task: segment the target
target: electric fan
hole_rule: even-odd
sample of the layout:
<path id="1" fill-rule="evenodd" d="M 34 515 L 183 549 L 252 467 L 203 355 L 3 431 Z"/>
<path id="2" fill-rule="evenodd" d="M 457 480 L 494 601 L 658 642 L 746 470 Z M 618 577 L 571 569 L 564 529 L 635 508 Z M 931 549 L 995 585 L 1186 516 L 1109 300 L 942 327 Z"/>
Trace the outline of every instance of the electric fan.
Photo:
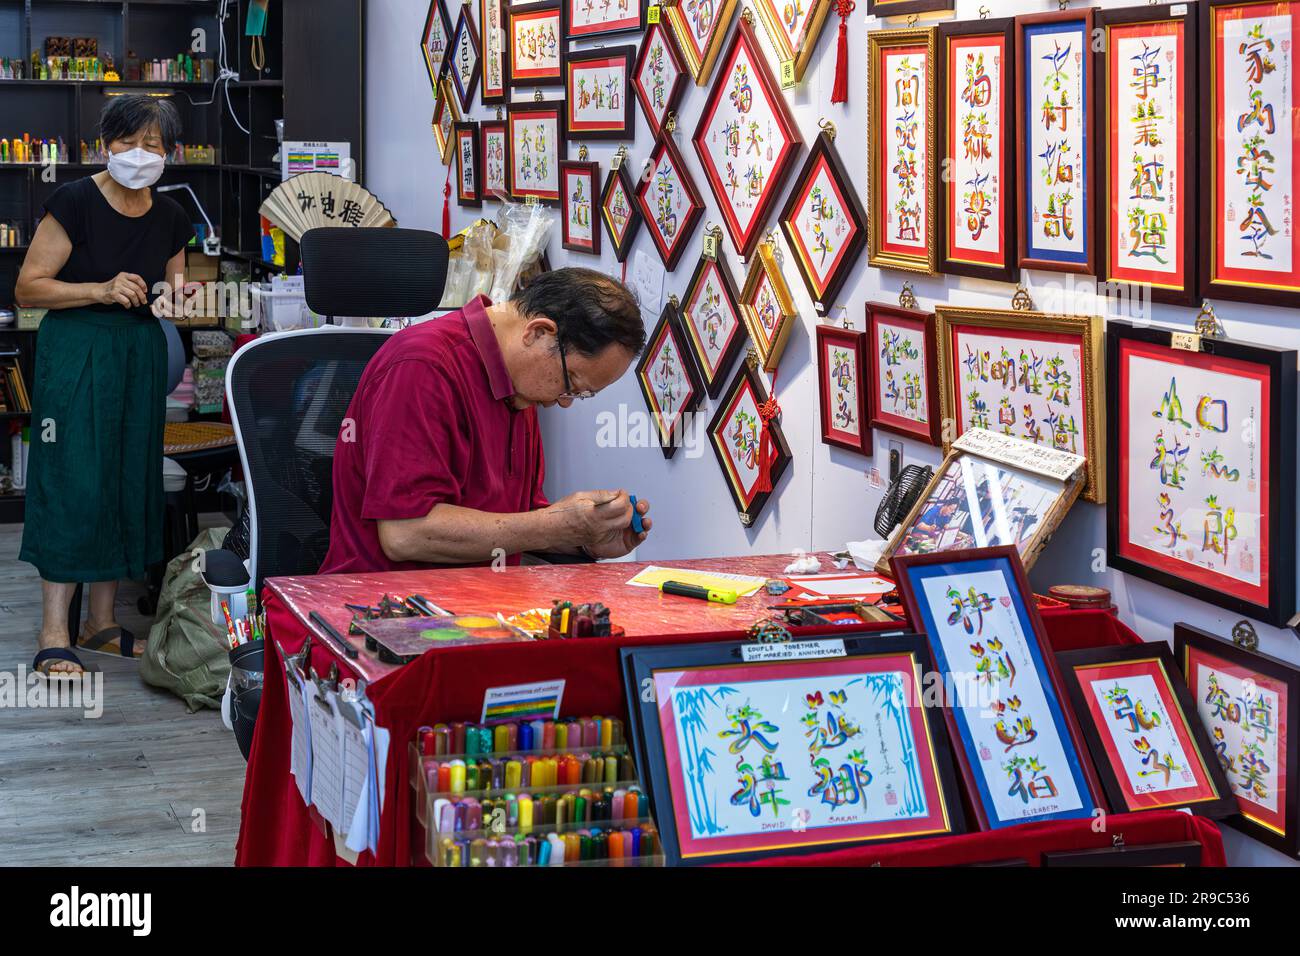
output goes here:
<path id="1" fill-rule="evenodd" d="M 390 227 L 396 225 L 396 220 L 380 200 L 362 186 L 330 173 L 310 172 L 295 176 L 285 181 L 269 194 L 260 207 L 260 214 L 275 224 L 297 242 L 307 230 L 318 227 Z"/>
<path id="2" fill-rule="evenodd" d="M 908 515 L 918 499 L 933 477 L 932 467 L 912 464 L 904 467 L 885 493 L 878 507 L 874 522 L 874 529 L 883 538 L 887 538 L 897 525 Z"/>

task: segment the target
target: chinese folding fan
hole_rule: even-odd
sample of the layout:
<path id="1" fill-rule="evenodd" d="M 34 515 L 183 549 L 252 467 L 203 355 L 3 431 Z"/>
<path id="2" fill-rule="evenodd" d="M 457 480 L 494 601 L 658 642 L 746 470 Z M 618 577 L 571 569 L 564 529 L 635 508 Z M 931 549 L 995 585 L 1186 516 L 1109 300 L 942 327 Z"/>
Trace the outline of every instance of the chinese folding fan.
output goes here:
<path id="1" fill-rule="evenodd" d="M 295 176 L 281 183 L 265 200 L 260 208 L 260 214 L 278 226 L 296 241 L 309 229 L 325 226 L 380 227 L 396 226 L 396 220 L 380 200 L 365 188 L 339 176 L 324 172 L 310 172 Z"/>

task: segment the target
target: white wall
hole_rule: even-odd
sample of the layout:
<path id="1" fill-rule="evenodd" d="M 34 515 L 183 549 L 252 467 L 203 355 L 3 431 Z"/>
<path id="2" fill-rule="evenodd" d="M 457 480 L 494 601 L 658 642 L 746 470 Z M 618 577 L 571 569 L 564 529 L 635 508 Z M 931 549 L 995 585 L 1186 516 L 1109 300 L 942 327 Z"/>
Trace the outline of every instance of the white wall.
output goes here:
<path id="1" fill-rule="evenodd" d="M 786 274 L 802 318 L 781 360 L 777 392 L 794 461 L 753 529 L 741 526 L 715 457 L 701 434 L 695 458 L 682 449 L 669 461 L 655 448 L 615 449 L 597 447 L 597 415 L 625 404 L 630 412 L 645 408 L 632 374 L 592 400 L 542 413 L 551 496 L 583 488 L 625 488 L 652 502 L 655 530 L 636 555 L 642 560 L 842 547 L 844 541 L 874 537 L 871 524 L 887 473 L 889 442 L 901 442 L 905 463 L 939 464 L 940 450 L 877 430 L 873 459 L 821 444 L 815 369 L 810 362 L 816 316 L 793 261 L 787 261 Z M 430 126 L 433 101 L 418 43 L 428 0 L 380 0 L 370 3 L 367 24 L 367 183 L 405 226 L 440 230 L 446 169 L 439 159 Z M 1118 572 L 1093 571 L 1094 552 L 1105 549 L 1105 507 L 1078 502 L 1031 575 L 1039 590 L 1063 582 L 1103 584 L 1111 589 L 1123 620 L 1148 639 L 1169 640 L 1174 621 L 1186 621 L 1226 637 L 1238 616 Z M 807 145 L 816 137 L 818 118 L 831 118 L 839 130 L 836 145 L 865 204 L 867 195 L 866 100 L 866 32 L 881 25 L 860 2 L 849 26 L 849 103 L 831 106 L 837 19 L 832 12 L 800 87 L 785 94 Z M 863 327 L 863 304 L 869 300 L 896 302 L 903 281 L 912 281 L 921 308 L 947 303 L 1007 309 L 1011 285 L 949 276 L 920 277 L 867 267 L 864 255 L 839 296 L 857 329 Z M 676 141 L 707 205 L 697 233 L 676 270 L 665 277 L 663 292 L 683 295 L 699 254 L 704 223 L 721 222 L 690 140 L 709 89 L 690 86 L 680 105 Z M 1300 348 L 1300 329 L 1291 310 L 1220 302 L 1215 309 L 1231 338 Z M 956 19 L 976 19 L 982 4 L 996 17 L 1058 9 L 1056 3 L 1032 0 L 957 0 Z M 1230 862 L 1280 864 L 1286 858 L 1224 827 Z M 586 265 L 621 274 L 606 237 L 600 259 L 560 248 L 558 226 L 548 254 L 553 265 Z M 1291 631 L 1257 624 L 1263 652 L 1300 663 L 1300 643 Z M 638 107 L 630 157 L 637 170 L 649 153 L 653 139 Z M 1190 328 L 1196 309 L 1155 305 L 1151 314 L 1156 323 Z M 590 158 L 601 163 L 602 177 L 618 144 L 588 143 Z M 660 262 L 643 228 L 626 263 L 630 277 L 637 250 Z M 463 211 L 452 202 L 453 231 L 496 208 Z M 1025 271 L 1021 279 L 1030 288 L 1061 279 L 1053 274 Z M 743 282 L 743 269 L 724 238 L 736 284 Z M 1047 289 L 1034 293 L 1037 307 L 1051 311 Z M 755 25 L 771 63 L 777 59 L 760 24 Z M 476 103 L 472 119 L 490 118 L 492 111 Z M 1134 6 L 1111 0 L 1098 7 Z M 607 45 L 633 41 L 616 36 Z M 648 331 L 658 315 L 646 315 Z M 774 212 L 768 225 L 779 230 Z M 806 148 L 793 166 L 800 169 Z"/>

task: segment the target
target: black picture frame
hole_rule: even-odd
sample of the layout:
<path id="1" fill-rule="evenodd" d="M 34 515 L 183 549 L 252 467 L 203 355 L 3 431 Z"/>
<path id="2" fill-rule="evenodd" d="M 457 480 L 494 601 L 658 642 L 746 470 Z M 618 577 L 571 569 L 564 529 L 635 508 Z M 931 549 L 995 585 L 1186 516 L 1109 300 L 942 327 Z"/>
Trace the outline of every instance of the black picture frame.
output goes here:
<path id="1" fill-rule="evenodd" d="M 654 433 L 665 459 L 671 459 L 682 442 L 681 423 L 676 424 L 665 433 L 655 409 L 648 372 L 655 353 L 656 344 L 662 335 L 668 335 L 676 344 L 681 368 L 691 390 L 689 396 L 684 398 L 680 410 L 681 415 L 693 415 L 704 399 L 705 388 L 694 358 L 675 297 L 669 297 L 655 326 L 648 336 L 646 345 L 636 365 L 636 379 L 648 412 L 654 422 Z"/>
<path id="2" fill-rule="evenodd" d="M 462 121 L 453 125 L 453 148 L 455 156 L 455 192 L 458 205 L 464 208 L 481 208 L 483 201 L 483 184 L 482 177 L 483 171 L 481 134 L 478 121 Z M 461 132 L 467 133 L 471 143 L 471 155 L 474 189 L 472 194 L 467 195 L 462 188 L 463 180 L 462 173 L 463 155 L 461 149 Z"/>
<path id="3" fill-rule="evenodd" d="M 616 25 L 612 27 L 580 30 L 575 30 L 573 23 L 573 7 L 583 0 L 562 0 L 564 10 L 565 24 L 564 38 L 566 42 L 578 41 L 627 34 L 640 34 L 645 31 L 647 24 L 647 8 L 650 0 L 627 0 L 637 10 L 637 23 L 633 25 L 621 25 L 621 21 L 613 21 Z"/>
<path id="4" fill-rule="evenodd" d="M 686 314 L 687 307 L 694 297 L 697 289 L 711 265 L 719 277 L 723 295 L 727 298 L 727 305 L 737 322 L 736 331 L 717 364 L 714 374 L 710 376 L 706 362 L 701 359 L 700 347 L 690 329 L 686 330 L 696 364 L 704 381 L 709 398 L 716 399 L 729 379 L 729 371 L 736 359 L 744 350 L 749 339 L 748 330 L 739 303 L 739 291 L 718 241 L 719 247 L 715 258 L 701 256 L 682 296 L 683 325 L 689 326 L 690 321 Z"/>
<path id="5" fill-rule="evenodd" d="M 484 105 L 503 105 L 509 101 L 511 87 L 509 65 L 508 13 L 510 4 L 505 0 L 479 0 L 480 58 L 479 66 L 480 80 L 480 98 Z M 498 93 L 489 93 L 488 82 L 488 19 L 487 12 L 490 7 L 496 7 L 502 38 L 501 61 L 502 91 Z"/>
<path id="6" fill-rule="evenodd" d="M 510 89 L 564 86 L 566 71 L 566 51 L 564 5 L 558 0 L 540 0 L 536 2 L 507 5 L 506 26 L 506 60 L 505 71 L 508 85 Z M 533 77 L 520 75 L 520 69 L 514 61 L 514 22 L 516 17 L 552 12 L 556 15 L 557 21 L 557 45 L 558 67 L 554 76 Z"/>
<path id="7" fill-rule="evenodd" d="M 1197 627 L 1184 623 L 1174 623 L 1174 657 L 1186 683 L 1191 687 L 1189 651 L 1195 649 L 1219 658 L 1229 663 L 1286 685 L 1288 698 L 1285 714 L 1287 737 L 1284 773 L 1289 784 L 1282 810 L 1285 827 L 1282 833 L 1239 812 L 1226 818 L 1222 821 L 1258 841 L 1293 858 L 1300 857 L 1300 787 L 1297 776 L 1300 772 L 1300 687 L 1300 667 L 1274 657 L 1246 649 Z M 1213 733 L 1209 727 L 1205 727 L 1206 733 Z M 1237 799 L 1239 811 L 1242 803 Z"/>
<path id="8" fill-rule="evenodd" d="M 446 0 L 430 0 L 420 40 L 420 48 L 435 98 L 439 93 L 439 82 L 444 74 L 444 69 L 448 59 L 453 33 L 453 26 L 446 8 Z M 434 23 L 435 15 L 440 20 L 443 34 L 447 39 L 448 49 L 444 50 L 443 58 L 436 69 L 430 59 L 426 43 Z"/>
<path id="9" fill-rule="evenodd" d="M 635 97 L 632 89 L 634 65 L 637 61 L 637 48 L 632 45 L 614 47 L 599 47 L 583 50 L 570 50 L 564 62 L 565 116 L 566 135 L 569 140 L 608 140 L 633 141 L 635 133 L 633 101 Z M 622 59 L 625 84 L 620 93 L 623 99 L 623 114 L 622 125 L 617 128 L 594 130 L 585 130 L 575 125 L 573 113 L 578 100 L 573 81 L 574 70 L 591 61 L 612 58 Z"/>
<path id="10" fill-rule="evenodd" d="M 601 191 L 600 206 L 601 220 L 606 230 L 617 261 L 621 262 L 625 261 L 630 251 L 637 232 L 641 226 L 641 213 L 636 198 L 635 188 L 624 162 L 609 171 Z M 628 223 L 621 240 L 610 223 L 607 207 L 616 185 L 622 190 L 628 202 Z"/>
<path id="11" fill-rule="evenodd" d="M 1162 844 L 1108 847 L 1084 850 L 1047 852 L 1042 855 L 1043 867 L 1063 868 L 1068 867 L 1123 867 L 1127 868 L 1162 867 L 1197 867 L 1201 866 L 1202 846 L 1198 841 L 1182 841 Z"/>
<path id="12" fill-rule="evenodd" d="M 558 100 L 527 100 L 510 103 L 506 108 L 507 177 L 511 199 L 525 201 L 531 196 L 535 196 L 538 202 L 552 206 L 560 207 L 562 195 L 562 184 L 559 177 L 559 164 L 566 151 L 564 131 L 564 104 Z M 554 148 L 557 182 L 556 195 L 552 197 L 544 196 L 532 191 L 520 191 L 514 180 L 514 119 L 516 115 L 535 112 L 549 112 L 554 114 L 557 140 Z"/>
<path id="13" fill-rule="evenodd" d="M 1168 348 L 1171 359 L 1188 353 L 1174 346 L 1175 330 L 1111 319 L 1106 331 L 1106 374 L 1107 442 L 1114 452 L 1107 456 L 1107 486 L 1113 490 L 1107 502 L 1107 558 L 1109 567 L 1264 622 L 1281 626 L 1294 614 L 1296 598 L 1296 502 L 1297 350 L 1202 336 L 1199 341 L 1200 354 L 1260 365 L 1269 371 L 1269 430 L 1259 440 L 1268 444 L 1270 466 L 1267 526 L 1270 530 L 1268 602 L 1263 604 L 1188 579 L 1186 575 L 1152 566 L 1150 560 L 1136 560 L 1122 553 L 1121 521 L 1128 493 L 1121 480 L 1121 460 L 1125 454 L 1119 422 L 1129 412 L 1120 404 L 1124 385 L 1120 360 L 1121 342 L 1131 341 Z"/>
<path id="14" fill-rule="evenodd" d="M 445 71 L 456 91 L 463 112 L 469 111 L 480 82 L 482 51 L 481 41 L 474 21 L 470 6 L 466 4 L 461 6 L 461 11 L 452 33 L 451 43 L 445 63 Z M 468 49 L 472 50 L 475 58 L 468 83 L 462 87 L 460 81 L 459 72 L 455 69 L 454 60 L 455 52 L 459 48 L 462 31 L 468 34 Z"/>
<path id="15" fill-rule="evenodd" d="M 577 160 L 561 160 L 559 167 L 560 173 L 561 200 L 560 205 L 561 244 L 565 250 L 600 256 L 601 229 L 597 221 L 598 214 L 596 189 L 599 178 L 599 164 L 593 161 Z M 591 224 L 592 240 L 589 248 L 572 239 L 569 226 L 570 214 L 569 206 L 570 200 L 566 183 L 566 174 L 570 172 L 576 172 L 587 177 L 590 187 L 588 198 L 592 220 Z"/>

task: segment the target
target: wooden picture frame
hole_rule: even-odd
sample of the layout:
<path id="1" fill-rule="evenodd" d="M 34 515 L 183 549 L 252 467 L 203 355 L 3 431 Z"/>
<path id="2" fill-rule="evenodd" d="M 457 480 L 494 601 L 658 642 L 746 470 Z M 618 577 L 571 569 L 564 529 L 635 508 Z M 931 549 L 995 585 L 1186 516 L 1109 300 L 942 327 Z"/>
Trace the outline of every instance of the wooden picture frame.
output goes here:
<path id="1" fill-rule="evenodd" d="M 680 53 L 697 86 L 707 85 L 715 61 L 725 38 L 737 5 L 737 0 L 679 0 L 661 8 L 673 32 Z"/>
<path id="2" fill-rule="evenodd" d="M 1075 715 L 1079 722 L 1113 813 L 1163 809 L 1184 809 L 1215 820 L 1237 812 L 1236 801 L 1167 642 L 1160 642 L 1088 648 L 1057 654 L 1057 659 Z"/>
<path id="3" fill-rule="evenodd" d="M 866 11 L 868 15 L 882 18 L 934 12 L 950 11 L 955 9 L 955 0 L 866 0 Z"/>
<path id="4" fill-rule="evenodd" d="M 628 33 L 641 33 L 646 27 L 646 0 L 563 0 L 565 15 L 565 40 L 569 42 Z"/>
<path id="5" fill-rule="evenodd" d="M 1300 103 L 1300 91 L 1296 85 L 1297 64 L 1291 54 L 1296 48 L 1300 2 L 1283 0 L 1268 4 L 1203 0 L 1200 11 L 1200 104 L 1207 115 L 1201 124 L 1201 247 L 1200 295 L 1204 297 L 1295 308 L 1300 305 L 1300 239 L 1291 221 L 1300 184 L 1300 135 L 1293 120 Z M 1247 23 L 1244 13 L 1256 11 Z M 1290 182 L 1281 173 L 1290 168 Z"/>
<path id="6" fill-rule="evenodd" d="M 1181 841 L 1171 843 L 1129 846 L 1115 846 L 1083 850 L 1046 852 L 1042 854 L 1042 866 L 1054 868 L 1076 867 L 1135 868 L 1200 867 L 1203 853 L 1202 844 L 1196 841 Z"/>
<path id="7" fill-rule="evenodd" d="M 1200 338 L 1198 351 L 1180 347 L 1182 332 L 1112 320 L 1107 329 L 1107 403 L 1115 411 L 1109 433 L 1111 502 L 1107 512 L 1107 548 L 1110 567 L 1256 619 L 1282 626 L 1295 611 L 1297 351 L 1224 339 Z"/>
<path id="8" fill-rule="evenodd" d="M 653 136 L 657 138 L 669 114 L 674 112 L 691 80 L 691 76 L 673 40 L 671 31 L 662 19 L 650 25 L 640 46 L 632 77 L 632 88 Z"/>
<path id="9" fill-rule="evenodd" d="M 455 176 L 456 183 L 455 192 L 458 205 L 464 208 L 478 208 L 482 206 L 482 176 L 481 143 L 478 123 L 473 121 L 463 121 L 454 126 Z"/>
<path id="10" fill-rule="evenodd" d="M 807 0 L 807 10 L 802 9 L 802 1 L 789 5 L 777 0 L 756 0 L 755 8 L 776 53 L 782 76 L 787 72 L 795 84 L 801 82 L 817 44 L 828 14 L 835 5 L 833 0 Z M 792 24 L 788 19 L 791 14 L 795 18 Z"/>
<path id="11" fill-rule="evenodd" d="M 609 170 L 601 194 L 601 219 L 608 233 L 617 261 L 623 262 L 629 253 L 636 234 L 641 225 L 641 213 L 636 201 L 636 192 L 625 163 L 620 163 Z"/>
<path id="12" fill-rule="evenodd" d="M 443 76 L 444 63 L 450 49 L 452 27 L 446 6 L 446 0 L 430 0 L 421 36 L 421 51 L 435 99 L 439 93 L 439 83 Z"/>
<path id="13" fill-rule="evenodd" d="M 444 165 L 452 165 L 452 150 L 455 126 L 462 121 L 462 115 L 457 104 L 457 97 L 451 79 L 444 75 L 438 85 L 439 93 L 435 100 L 433 114 L 431 123 L 439 155 Z"/>
<path id="14" fill-rule="evenodd" d="M 867 844 L 962 833 L 965 823 L 943 722 L 914 690 L 933 678 L 925 638 L 914 634 L 866 635 L 851 632 L 836 636 L 844 645 L 843 655 L 802 660 L 745 661 L 738 642 L 627 647 L 622 652 L 633 735 L 641 744 L 643 781 L 648 783 L 668 866 L 761 859 L 777 854 L 799 854 Z M 884 784 L 885 768 L 912 767 L 894 785 Z M 806 756 L 814 786 L 793 785 Z M 827 725 L 848 738 L 842 746 L 825 744 Z M 688 761 L 701 786 L 688 785 L 684 765 Z M 762 741 L 741 746 L 740 736 L 756 731 Z M 801 810 L 803 825 L 791 828 L 786 820 Z M 797 703 L 782 712 L 777 696 Z M 644 686 L 656 689 L 654 695 L 635 692 Z"/>
<path id="15" fill-rule="evenodd" d="M 764 241 L 758 246 L 757 253 L 750 261 L 743 286 L 738 300 L 747 331 L 758 353 L 760 364 L 765 371 L 771 372 L 777 368 L 791 332 L 798 323 L 798 314 L 772 242 Z"/>
<path id="16" fill-rule="evenodd" d="M 1092 818 L 1102 796 L 1077 721 L 1067 705 L 1059 670 L 1024 569 L 1014 547 L 997 547 L 895 558 L 892 572 L 911 627 L 927 635 L 937 671 L 943 675 L 974 672 L 989 692 L 962 696 L 943 711 L 960 775 L 980 830 L 998 829 L 1024 822 Z M 1003 684 L 1005 672 L 1014 666 L 1014 685 Z M 998 695 L 991 705 L 983 697 Z"/>
<path id="17" fill-rule="evenodd" d="M 508 0 L 479 0 L 479 27 L 481 34 L 480 73 L 480 97 L 484 106 L 508 103 L 510 90 L 508 54 L 507 25 Z"/>
<path id="18" fill-rule="evenodd" d="M 1195 304 L 1198 290 L 1198 232 L 1196 195 L 1198 4 L 1193 0 L 1187 3 L 1096 11 L 1094 22 L 1105 43 L 1094 56 L 1100 136 L 1096 155 L 1101 182 L 1097 235 L 1099 241 L 1098 280 L 1142 286 L 1154 301 L 1185 305 Z"/>
<path id="19" fill-rule="evenodd" d="M 1080 8 L 1016 16 L 1015 72 L 1016 80 L 1016 124 L 1019 152 L 1016 163 L 1018 219 L 1016 229 L 1019 267 L 1095 275 L 1097 258 L 1094 154 L 1095 124 L 1092 42 L 1093 8 Z M 1045 87 L 1051 84 L 1050 110 L 1044 105 Z"/>
<path id="20" fill-rule="evenodd" d="M 819 133 L 790 193 L 779 219 L 815 309 L 823 316 L 830 311 L 866 242 L 868 220 L 848 173 L 834 145 L 834 125 Z M 826 264 L 828 254 L 832 260 Z"/>
<path id="21" fill-rule="evenodd" d="M 691 419 L 704 398 L 704 386 L 691 354 L 675 297 L 670 297 L 650 335 L 636 367 L 636 378 L 655 428 L 655 435 L 666 459 L 671 459 L 683 441 L 685 431 L 692 427 Z"/>
<path id="22" fill-rule="evenodd" d="M 565 48 L 563 10 L 560 0 L 540 0 L 536 2 L 509 5 L 507 15 L 507 45 L 508 81 L 511 88 L 563 86 L 565 79 Z"/>
<path id="23" fill-rule="evenodd" d="M 671 136 L 663 133 L 656 141 L 647 170 L 635 187 L 635 197 L 647 231 L 668 272 L 673 271 L 690 240 L 703 211 L 703 202 L 687 167 Z"/>
<path id="24" fill-rule="evenodd" d="M 1103 403 L 1104 320 L 1099 317 L 940 306 L 935 311 L 941 418 L 953 422 L 945 447 L 969 427 L 1010 428 L 1013 436 L 1085 456 L 1088 463 L 1084 499 L 1098 503 L 1106 501 L 1105 407 Z"/>
<path id="25" fill-rule="evenodd" d="M 747 529 L 755 524 L 775 490 L 780 479 L 792 461 L 791 451 L 778 421 L 774 419 L 769 426 L 774 452 L 769 471 L 771 491 L 759 490 L 758 466 L 760 462 L 762 424 L 759 409 L 768 399 L 767 389 L 754 369 L 742 362 L 716 409 L 708 430 L 711 443 L 736 507 L 741 522 Z"/>
<path id="26" fill-rule="evenodd" d="M 719 69 L 691 140 L 732 244 L 743 261 L 749 257 L 763 232 L 768 215 L 785 184 L 785 176 L 803 142 L 800 131 L 760 48 L 749 16 L 743 15 L 719 62 Z"/>
<path id="27" fill-rule="evenodd" d="M 1300 790 L 1297 786 L 1300 758 L 1300 669 L 1288 662 L 1244 648 L 1185 623 L 1174 624 L 1174 654 L 1213 749 L 1228 778 L 1239 811 L 1223 822 L 1292 858 L 1300 857 Z"/>
<path id="28" fill-rule="evenodd" d="M 815 335 L 816 358 L 822 443 L 869 456 L 874 452 L 866 378 L 866 333 L 838 326 L 817 325 Z"/>
<path id="29" fill-rule="evenodd" d="M 524 201 L 532 197 L 545 204 L 558 205 L 561 197 L 559 170 L 560 158 L 565 151 L 563 105 L 560 101 L 530 101 L 509 104 L 506 109 L 507 137 L 507 163 L 511 198 Z"/>
<path id="30" fill-rule="evenodd" d="M 942 424 L 934 313 L 876 302 L 866 302 L 866 336 L 864 344 L 866 359 L 868 403 L 871 425 L 936 446 L 940 446 Z"/>
<path id="31" fill-rule="evenodd" d="M 636 49 L 633 45 L 614 47 L 599 47 L 589 50 L 570 50 L 565 63 L 566 136 L 571 140 L 632 140 L 634 136 L 633 97 L 630 92 Z"/>
<path id="32" fill-rule="evenodd" d="M 597 162 L 579 160 L 563 160 L 559 163 L 561 191 L 561 244 L 564 249 L 599 256 L 601 231 L 595 206 L 600 173 Z"/>
<path id="33" fill-rule="evenodd" d="M 481 43 L 469 5 L 462 5 L 453 33 L 446 66 L 446 72 L 457 94 L 462 111 L 469 112 L 479 83 L 479 65 L 481 57 Z"/>
<path id="34" fill-rule="evenodd" d="M 930 275 L 936 272 L 938 247 L 936 229 L 935 31 L 933 27 L 897 30 L 875 30 L 868 33 L 868 151 L 871 174 L 868 204 L 868 264 L 878 268 L 890 268 Z"/>
<path id="35" fill-rule="evenodd" d="M 508 132 L 507 122 L 503 119 L 499 120 L 480 120 L 480 152 L 482 163 L 482 181 L 481 196 L 483 200 L 502 201 L 503 197 L 509 197 Z"/>
<path id="36" fill-rule="evenodd" d="M 702 255 L 688 283 L 682 299 L 681 311 L 683 323 L 695 362 L 710 398 L 717 398 L 727 380 L 729 370 L 743 350 L 748 339 L 747 327 L 739 303 L 739 295 L 727 264 L 720 249 L 715 257 Z"/>
<path id="37" fill-rule="evenodd" d="M 1019 280 L 1016 202 L 1016 167 L 1017 149 L 1015 96 L 1014 17 L 940 24 L 937 44 L 938 88 L 941 102 L 937 117 L 937 138 L 943 163 L 947 163 L 947 178 L 939 186 L 938 245 L 938 270 L 945 273 L 1008 282 Z"/>

